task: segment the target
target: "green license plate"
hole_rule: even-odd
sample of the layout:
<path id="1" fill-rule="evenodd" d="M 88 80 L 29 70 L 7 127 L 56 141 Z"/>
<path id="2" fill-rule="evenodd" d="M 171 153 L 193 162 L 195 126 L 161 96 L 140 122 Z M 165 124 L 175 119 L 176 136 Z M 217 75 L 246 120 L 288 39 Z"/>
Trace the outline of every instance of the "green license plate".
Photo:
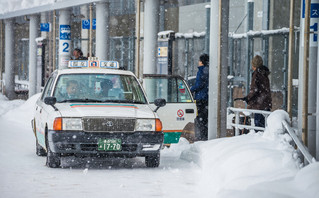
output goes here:
<path id="1" fill-rule="evenodd" d="M 98 150 L 101 151 L 120 151 L 122 148 L 121 143 L 121 139 L 99 139 L 98 144 Z"/>

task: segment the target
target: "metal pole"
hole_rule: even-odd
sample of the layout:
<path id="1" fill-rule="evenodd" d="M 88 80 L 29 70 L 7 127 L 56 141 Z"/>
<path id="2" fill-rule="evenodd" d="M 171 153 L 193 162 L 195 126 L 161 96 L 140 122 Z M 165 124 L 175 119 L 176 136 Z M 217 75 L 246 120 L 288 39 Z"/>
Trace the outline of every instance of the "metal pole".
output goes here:
<path id="1" fill-rule="evenodd" d="M 128 49 L 129 47 L 128 52 L 128 60 L 127 64 L 128 66 L 127 70 L 132 71 L 133 71 L 131 66 L 132 64 L 131 65 L 132 53 L 132 48 L 133 50 L 132 41 L 132 37 L 128 37 Z"/>
<path id="2" fill-rule="evenodd" d="M 109 14 L 109 4 L 104 2 L 101 2 L 96 4 L 96 52 L 96 57 L 97 57 L 102 60 L 107 60 L 108 58 L 107 53 L 108 55 L 107 47 L 109 42 L 108 37 L 109 39 L 109 30 L 108 26 Z"/>
<path id="3" fill-rule="evenodd" d="M 222 50 L 221 47 L 222 39 L 221 41 L 222 29 L 222 7 L 222 0 L 219 0 L 219 7 L 218 11 L 219 15 L 218 20 L 218 36 L 219 34 L 218 41 L 218 66 L 217 64 L 218 69 L 217 78 L 218 76 L 217 87 L 217 127 L 217 133 L 216 138 L 220 138 L 221 136 L 221 122 L 220 124 L 221 118 L 221 96 L 221 76 L 222 58 L 221 54 Z"/>
<path id="4" fill-rule="evenodd" d="M 121 49 L 121 59 L 120 57 L 121 67 L 125 66 L 124 65 L 124 48 L 125 50 L 124 41 L 124 37 L 122 37 L 121 39 L 120 37 Z"/>
<path id="5" fill-rule="evenodd" d="M 157 0 L 145 0 L 144 3 L 144 35 L 144 59 L 143 74 L 152 74 L 156 73 L 156 64 L 157 60 L 156 56 L 157 52 L 158 25 L 158 21 L 159 15 L 158 16 L 159 8 L 159 1 Z"/>
<path id="6" fill-rule="evenodd" d="M 14 99 L 16 95 L 15 94 L 14 89 L 15 85 L 14 72 L 14 65 L 12 64 L 14 61 L 14 30 L 13 19 L 6 19 L 5 22 L 5 74 L 4 78 L 5 82 L 5 94 L 10 100 Z"/>
<path id="7" fill-rule="evenodd" d="M 242 49 L 241 51 L 242 47 L 241 48 L 242 44 L 242 40 L 240 39 L 239 39 L 237 41 L 237 51 L 236 49 L 237 53 L 237 62 L 236 60 L 237 68 L 236 66 L 237 71 L 236 76 L 240 75 L 241 73 L 241 67 L 242 57 L 241 59 L 242 55 Z"/>
<path id="8" fill-rule="evenodd" d="M 269 28 L 269 14 L 270 0 L 263 0 L 263 10 L 262 25 L 262 29 L 264 30 L 268 30 Z M 266 37 L 262 37 L 263 39 L 262 43 L 263 45 L 263 61 L 264 65 L 268 66 L 268 59 L 269 53 L 268 55 L 269 43 L 269 38 L 267 35 Z"/>
<path id="9" fill-rule="evenodd" d="M 3 73 L 2 75 L 3 69 L 3 62 L 4 58 L 3 47 L 3 40 L 4 42 L 3 33 L 3 20 L 0 20 L 0 89 L 3 93 L 2 86 Z"/>
<path id="10" fill-rule="evenodd" d="M 210 38 L 209 40 L 210 32 L 210 6 L 205 6 L 206 10 L 206 27 L 205 42 L 205 53 L 208 54 L 209 54 L 209 44 L 210 40 L 209 42 Z"/>
<path id="11" fill-rule="evenodd" d="M 249 92 L 250 82 L 250 59 L 251 61 L 250 56 L 250 38 L 247 34 L 246 46 L 247 50 L 246 48 L 246 94 L 247 96 Z M 247 32 L 250 32 L 248 31 L 253 30 L 253 25 L 254 7 L 254 2 L 252 1 L 248 1 L 247 8 Z"/>
<path id="12" fill-rule="evenodd" d="M 93 20 L 93 6 L 91 3 L 89 6 L 89 11 L 90 23 L 89 38 L 89 57 L 92 57 L 92 44 L 93 32 L 92 28 Z"/>
<path id="13" fill-rule="evenodd" d="M 39 16 L 37 15 L 32 15 L 31 17 L 30 15 L 29 34 L 29 98 L 35 94 L 37 93 L 37 47 L 36 39 L 38 36 Z"/>
<path id="14" fill-rule="evenodd" d="M 52 30 L 52 48 L 53 48 L 52 52 L 52 56 L 53 60 L 52 58 L 53 71 L 56 70 L 56 12 L 54 9 L 53 14 Z"/>
<path id="15" fill-rule="evenodd" d="M 318 116 L 319 108 L 319 80 L 317 80 L 317 99 L 316 97 L 317 101 L 316 110 L 317 114 L 316 119 L 316 150 L 315 148 L 316 152 L 316 156 L 315 154 L 317 161 L 319 161 L 319 114 Z M 319 68 L 319 63 L 319 59 L 317 59 L 317 68 Z M 319 69 L 317 71 L 317 77 L 319 77 Z M 317 57 L 319 57 L 319 51 L 318 49 L 317 52 Z M 318 44 L 318 48 L 319 50 L 319 42 L 317 42 Z"/>
<path id="16" fill-rule="evenodd" d="M 220 8 L 220 31 L 221 29 L 220 36 L 220 52 L 219 56 L 221 61 L 219 65 L 220 69 L 220 90 L 219 92 L 220 102 L 218 106 L 220 109 L 218 113 L 220 114 L 220 118 L 219 122 L 220 124 L 219 133 L 217 137 L 222 137 L 226 136 L 227 116 L 227 87 L 228 83 L 227 79 L 228 73 L 228 38 L 229 16 L 229 0 L 220 0 L 221 7 Z"/>
<path id="17" fill-rule="evenodd" d="M 292 90 L 293 64 L 293 51 L 294 45 L 293 41 L 294 37 L 294 21 L 293 23 L 294 15 L 294 8 L 295 4 L 294 0 L 290 0 L 290 13 L 289 32 L 289 43 L 288 48 L 289 46 L 288 57 L 288 88 L 287 93 L 288 91 L 287 102 L 287 111 L 289 115 L 290 119 L 292 119 Z"/>
<path id="18" fill-rule="evenodd" d="M 287 110 L 287 89 L 288 73 L 288 53 L 287 55 L 288 49 L 288 36 L 286 33 L 284 36 L 284 48 L 283 53 L 284 59 L 283 57 L 284 62 L 284 66 L 283 71 L 284 75 L 283 84 L 283 109 L 286 110 Z"/>
<path id="19" fill-rule="evenodd" d="M 303 111 L 302 116 L 303 116 L 302 123 L 302 138 L 305 145 L 308 146 L 308 89 L 309 63 L 309 59 L 308 61 L 309 53 L 309 41 L 310 33 L 309 35 L 310 21 L 310 1 L 305 1 L 305 16 L 304 37 L 304 47 L 303 68 L 303 93 L 304 97 L 302 103 L 302 107 Z"/>
<path id="20" fill-rule="evenodd" d="M 194 65 L 194 37 L 190 39 L 189 40 L 189 44 L 190 48 L 189 52 L 193 52 L 192 53 L 190 57 L 190 61 L 191 69 L 190 67 L 191 71 L 190 72 L 192 76 L 194 73 L 194 69 L 195 71 L 194 67 L 195 63 Z"/>
<path id="21" fill-rule="evenodd" d="M 232 76 L 234 76 L 233 68 L 234 66 L 233 60 L 235 59 L 233 59 L 234 53 L 234 40 L 233 38 L 229 38 L 230 40 L 229 54 L 229 58 L 228 62 L 229 68 L 230 69 L 229 74 Z M 230 85 L 229 89 L 228 106 L 231 107 L 233 106 L 233 79 L 228 79 L 229 85 Z"/>
<path id="22" fill-rule="evenodd" d="M 208 109 L 208 139 L 216 139 L 217 137 L 217 113 L 218 115 L 217 106 L 219 105 L 218 100 L 218 89 L 216 85 L 218 84 L 218 55 L 219 55 L 217 50 L 210 50 L 209 79 L 209 99 L 208 104 L 209 102 Z M 220 44 L 218 39 L 219 35 L 218 25 L 219 25 L 219 7 L 220 1 L 211 1 L 211 13 L 210 22 L 211 20 L 210 27 L 210 47 L 211 49 L 215 48 Z"/>
<path id="23" fill-rule="evenodd" d="M 185 71 L 186 69 L 185 74 L 185 78 L 188 82 L 189 70 L 188 62 L 189 46 L 189 40 L 185 38 L 185 51 L 184 49 L 185 57 Z"/>
<path id="24" fill-rule="evenodd" d="M 139 80 L 141 78 L 143 77 L 140 77 L 140 69 L 141 71 L 140 64 L 140 0 L 136 0 L 136 59 L 135 74 Z"/>
<path id="25" fill-rule="evenodd" d="M 160 13 L 159 20 L 160 18 L 159 23 L 159 31 L 161 32 L 165 30 L 165 2 L 166 1 L 162 0 L 160 2 Z"/>

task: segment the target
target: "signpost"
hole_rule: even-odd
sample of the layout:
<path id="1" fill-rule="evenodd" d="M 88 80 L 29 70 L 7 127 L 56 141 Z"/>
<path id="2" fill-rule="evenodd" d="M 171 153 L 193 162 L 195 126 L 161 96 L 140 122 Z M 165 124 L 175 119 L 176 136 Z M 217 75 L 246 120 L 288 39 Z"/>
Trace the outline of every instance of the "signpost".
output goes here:
<path id="1" fill-rule="evenodd" d="M 82 29 L 90 29 L 90 19 L 86 19 L 88 20 L 82 20 Z M 96 19 L 93 19 L 92 29 L 95 30 L 96 30 Z"/>
<path id="2" fill-rule="evenodd" d="M 41 23 L 40 26 L 40 31 L 43 32 L 51 32 L 51 24 L 49 23 Z"/>
<path id="3" fill-rule="evenodd" d="M 70 25 L 60 25 L 59 42 L 59 54 L 63 56 L 62 57 L 61 61 L 60 66 L 65 67 L 67 67 L 69 59 L 70 58 L 66 58 L 69 57 L 70 53 L 71 39 L 71 29 Z"/>

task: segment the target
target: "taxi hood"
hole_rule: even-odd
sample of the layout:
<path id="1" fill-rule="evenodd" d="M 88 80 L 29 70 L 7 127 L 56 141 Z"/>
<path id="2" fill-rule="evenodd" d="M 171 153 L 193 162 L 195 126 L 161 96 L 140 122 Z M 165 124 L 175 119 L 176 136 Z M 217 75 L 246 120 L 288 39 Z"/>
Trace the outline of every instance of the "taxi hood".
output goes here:
<path id="1" fill-rule="evenodd" d="M 111 103 L 56 103 L 55 105 L 60 111 L 62 117 L 112 117 L 141 118 L 155 118 L 156 115 L 147 104 L 131 104 Z"/>

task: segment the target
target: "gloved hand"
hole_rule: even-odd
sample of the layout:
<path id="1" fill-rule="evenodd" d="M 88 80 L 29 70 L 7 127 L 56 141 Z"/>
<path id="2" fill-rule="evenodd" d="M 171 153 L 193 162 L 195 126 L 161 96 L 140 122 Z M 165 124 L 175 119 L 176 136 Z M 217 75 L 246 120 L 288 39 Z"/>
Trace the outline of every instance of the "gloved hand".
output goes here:
<path id="1" fill-rule="evenodd" d="M 248 102 L 247 97 L 242 97 L 244 98 L 235 98 L 234 101 L 242 100 L 243 101 L 247 102 L 247 100 Z"/>

